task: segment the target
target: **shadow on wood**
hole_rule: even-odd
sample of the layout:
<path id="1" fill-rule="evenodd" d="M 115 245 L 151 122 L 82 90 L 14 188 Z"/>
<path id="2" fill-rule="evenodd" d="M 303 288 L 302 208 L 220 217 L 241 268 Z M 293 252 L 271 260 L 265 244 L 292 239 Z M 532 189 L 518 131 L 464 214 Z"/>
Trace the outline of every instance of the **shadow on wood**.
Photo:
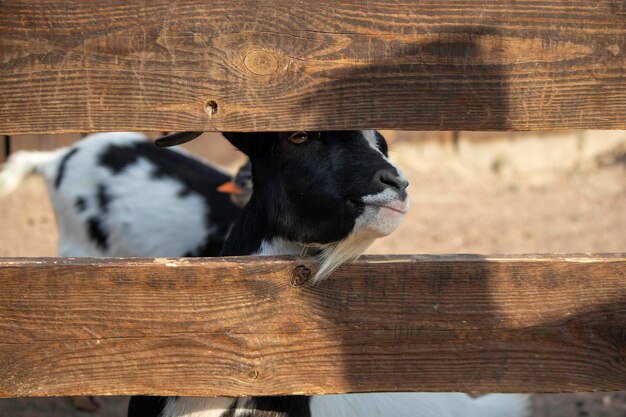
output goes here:
<path id="1" fill-rule="evenodd" d="M 179 131 L 332 130 L 351 128 L 375 128 L 429 130 L 542 130 L 596 128 L 605 129 L 626 128 L 626 65 L 626 29 L 616 1 L 550 0 L 522 5 L 513 0 L 486 3 L 482 0 L 454 1 L 369 1 L 366 8 L 360 1 L 326 1 L 295 3 L 288 0 L 259 1 L 190 1 L 178 4 L 167 1 L 112 3 L 103 0 L 79 2 L 9 0 L 3 3 L 0 13 L 3 35 L 0 39 L 3 102 L 0 133 L 55 133 L 130 130 Z"/>
<path id="2" fill-rule="evenodd" d="M 347 130 L 373 126 L 378 128 L 389 127 L 417 126 L 437 130 L 460 130 L 468 127 L 472 130 L 504 130 L 519 129 L 509 115 L 509 87 L 507 66 L 496 62 L 488 55 L 494 50 L 501 50 L 507 47 L 502 36 L 494 28 L 476 27 L 458 27 L 452 32 L 437 32 L 429 36 L 433 41 L 417 44 L 395 42 L 390 45 L 372 45 L 371 48 L 384 48 L 385 56 L 350 66 L 330 66 L 315 74 L 320 81 L 313 92 L 305 94 L 298 104 L 299 114 L 277 114 L 271 122 L 288 125 L 290 119 L 299 125 L 322 125 L 321 130 Z M 337 108 L 322 120 L 315 120 L 329 108 Z M 474 41 L 489 37 L 490 43 Z M 295 71 L 306 72 L 306 64 Z M 336 103 L 347 103 L 345 107 L 336 106 Z M 446 77 L 440 77 L 435 74 L 442 74 Z"/>

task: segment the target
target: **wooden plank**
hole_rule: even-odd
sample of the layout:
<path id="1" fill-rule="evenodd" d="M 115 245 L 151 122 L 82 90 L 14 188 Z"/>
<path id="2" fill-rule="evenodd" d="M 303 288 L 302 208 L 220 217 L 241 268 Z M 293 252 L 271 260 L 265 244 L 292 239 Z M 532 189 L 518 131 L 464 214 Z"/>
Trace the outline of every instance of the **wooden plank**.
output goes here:
<path id="1" fill-rule="evenodd" d="M 621 0 L 545 0 L 541 1 L 425 0 L 390 1 L 328 0 L 295 3 L 290 0 L 147 1 L 62 0 L 5 0 L 0 9 L 1 84 L 0 134 L 125 130 L 181 131 L 186 130 L 221 131 L 375 128 L 430 130 L 537 130 L 593 128 L 606 129 L 626 128 L 626 7 Z"/>
<path id="2" fill-rule="evenodd" d="M 370 256 L 340 269 L 330 280 L 319 286 L 294 285 L 293 271 L 300 265 L 309 265 L 310 259 L 276 258 L 170 259 L 1 259 L 0 268 L 0 397 L 100 394 L 232 395 L 257 394 L 332 393 L 355 391 L 585 391 L 626 389 L 626 254 L 605 255 L 517 256 Z"/>
<path id="3" fill-rule="evenodd" d="M 36 134 L 34 135 L 18 135 L 12 136 L 11 148 L 11 152 L 15 152 L 21 150 L 39 150 L 44 151 L 57 149 L 62 147 L 69 146 L 78 141 L 86 136 L 85 134 Z M 153 140 L 163 135 L 163 132 L 144 132 L 147 138 Z"/>
<path id="4" fill-rule="evenodd" d="M 68 146 L 81 139 L 81 134 L 60 134 L 58 135 L 16 135 L 11 137 L 11 152 L 14 152 L 22 150 L 52 150 L 67 146 Z"/>

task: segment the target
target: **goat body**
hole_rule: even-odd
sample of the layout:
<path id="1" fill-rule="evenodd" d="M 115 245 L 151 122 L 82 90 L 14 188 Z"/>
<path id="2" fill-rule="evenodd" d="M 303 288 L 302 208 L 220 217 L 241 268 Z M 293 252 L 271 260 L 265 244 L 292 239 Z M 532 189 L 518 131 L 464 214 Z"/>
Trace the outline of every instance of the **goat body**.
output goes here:
<path id="1" fill-rule="evenodd" d="M 229 196 L 217 191 L 218 186 L 231 179 L 227 174 L 203 161 L 182 151 L 157 148 L 138 133 L 119 132 L 91 135 L 69 147 L 49 152 L 21 151 L 11 156 L 0 174 L 0 197 L 16 189 L 27 174 L 41 174 L 45 179 L 59 229 L 58 255 L 63 256 L 139 256 L 143 257 L 218 256 L 231 226 L 241 209 L 232 203 Z"/>

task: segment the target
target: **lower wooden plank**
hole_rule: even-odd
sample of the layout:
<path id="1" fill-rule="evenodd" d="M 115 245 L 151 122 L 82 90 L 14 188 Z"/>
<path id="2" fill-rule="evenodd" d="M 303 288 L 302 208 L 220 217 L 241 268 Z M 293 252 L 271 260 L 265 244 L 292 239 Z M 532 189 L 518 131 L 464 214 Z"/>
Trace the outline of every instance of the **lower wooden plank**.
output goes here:
<path id="1" fill-rule="evenodd" d="M 102 394 L 255 395 L 373 391 L 460 391 L 540 392 L 626 390 L 626 253 L 610 255 L 519 256 L 368 256 L 337 271 L 329 281 L 314 287 L 293 278 L 300 265 L 312 267 L 310 259 L 285 258 L 161 259 L 1 259 L 0 269 L 0 397 Z"/>

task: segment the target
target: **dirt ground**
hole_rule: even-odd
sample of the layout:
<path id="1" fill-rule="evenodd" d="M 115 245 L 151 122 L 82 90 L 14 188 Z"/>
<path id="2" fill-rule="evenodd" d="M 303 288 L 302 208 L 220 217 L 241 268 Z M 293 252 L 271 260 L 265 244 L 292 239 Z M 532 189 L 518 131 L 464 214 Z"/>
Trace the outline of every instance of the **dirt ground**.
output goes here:
<path id="1" fill-rule="evenodd" d="M 527 253 L 626 252 L 626 162 L 619 156 L 595 165 L 593 169 L 571 170 L 528 182 L 527 177 L 503 176 L 501 166 L 495 163 L 492 174 L 474 170 L 452 159 L 439 163 L 436 168 L 419 159 L 409 148 L 410 143 L 400 142 L 391 153 L 410 180 L 411 212 L 403 225 L 393 235 L 374 244 L 369 253 Z M 17 192 L 0 202 L 0 256 L 54 256 L 56 233 L 54 218 L 43 183 L 38 178 L 31 178 Z M 533 395 L 533 417 L 626 417 L 626 395 L 622 393 L 599 393 L 595 394 Z M 115 417 L 125 415 L 126 397 L 108 397 L 97 413 L 77 412 L 68 398 L 0 400 L 0 417 L 68 416 L 77 417 Z M 237 158 L 230 155 L 219 161 L 233 166 Z"/>

